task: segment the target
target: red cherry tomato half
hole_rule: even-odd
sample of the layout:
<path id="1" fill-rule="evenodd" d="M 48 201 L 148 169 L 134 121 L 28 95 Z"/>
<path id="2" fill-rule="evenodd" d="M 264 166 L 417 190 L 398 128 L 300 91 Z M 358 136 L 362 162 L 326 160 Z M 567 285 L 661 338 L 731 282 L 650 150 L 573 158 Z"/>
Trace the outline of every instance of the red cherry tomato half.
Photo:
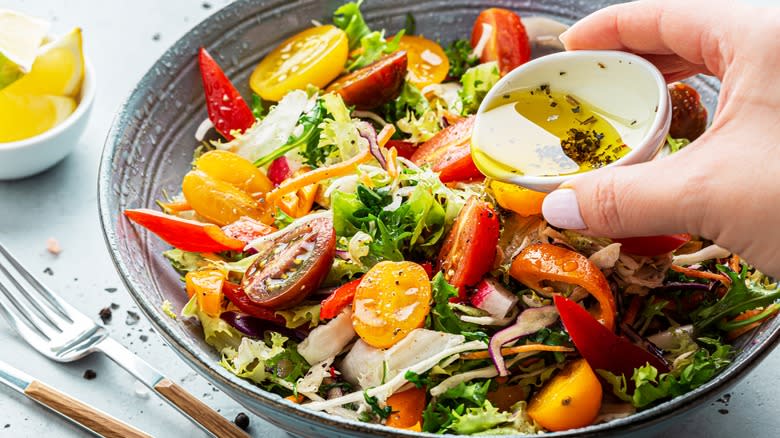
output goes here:
<path id="1" fill-rule="evenodd" d="M 438 258 L 439 270 L 444 272 L 445 278 L 448 282 L 459 289 L 461 299 L 465 298 L 465 287 L 476 284 L 492 267 L 499 236 L 499 219 L 494 209 L 489 203 L 480 200 L 475 196 L 469 199 L 457 218 L 440 251 Z"/>
<path id="2" fill-rule="evenodd" d="M 489 27 L 491 34 L 481 54 L 480 61 L 483 63 L 493 61 L 498 61 L 501 76 L 530 60 L 531 50 L 527 34 L 520 18 L 517 14 L 510 10 L 498 8 L 490 8 L 481 12 L 474 24 L 471 41 L 472 47 L 476 47 L 480 40 L 485 29 Z"/>
<path id="3" fill-rule="evenodd" d="M 442 182 L 465 181 L 483 177 L 472 160 L 470 148 L 471 137 L 475 116 L 470 116 L 444 128 L 427 141 L 421 144 L 410 159 L 417 165 L 429 164 L 432 170 L 439 173 Z"/>
<path id="4" fill-rule="evenodd" d="M 247 271 L 242 281 L 242 288 L 253 302 L 272 309 L 278 309 L 293 306 L 301 301 L 319 287 L 329 270 L 334 258 L 336 238 L 332 219 L 327 217 L 315 217 L 295 225 L 289 226 L 255 247 L 259 256 Z"/>

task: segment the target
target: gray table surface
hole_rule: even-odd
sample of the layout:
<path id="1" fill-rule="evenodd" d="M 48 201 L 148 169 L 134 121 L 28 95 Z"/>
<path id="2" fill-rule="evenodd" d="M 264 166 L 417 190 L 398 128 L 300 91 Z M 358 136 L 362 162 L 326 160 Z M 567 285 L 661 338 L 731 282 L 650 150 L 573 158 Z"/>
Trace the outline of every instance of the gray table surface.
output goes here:
<path id="1" fill-rule="evenodd" d="M 143 317 L 137 324 L 129 325 L 128 312 L 138 312 L 137 307 L 123 288 L 105 247 L 98 222 L 96 188 L 98 163 L 105 136 L 115 111 L 134 84 L 165 49 L 195 24 L 225 4 L 226 0 L 112 0 L 0 0 L 0 8 L 16 9 L 53 20 L 55 32 L 63 32 L 76 25 L 84 29 L 87 51 L 97 73 L 98 93 L 88 127 L 74 153 L 49 171 L 29 179 L 13 182 L 0 182 L 0 239 L 35 273 L 76 307 L 96 319 L 101 308 L 114 304 L 113 320 L 106 326 L 116 339 L 229 418 L 242 411 L 242 407 L 206 382 L 177 357 Z M 131 376 L 99 354 L 75 363 L 63 365 L 46 360 L 17 338 L 4 323 L 0 323 L 0 358 L 21 369 L 156 436 L 165 437 L 204 435 L 166 404 L 141 389 Z M 713 403 L 672 426 L 664 435 L 714 437 L 739 436 L 762 437 L 777 436 L 780 429 L 780 400 L 775 386 L 780 380 L 780 352 L 775 352 L 739 385 L 729 390 L 730 400 Z M 85 437 L 84 432 L 7 388 L 0 386 L 0 435 L 4 437 Z M 285 437 L 286 433 L 251 415 L 251 435 L 270 438 Z M 63 252 L 56 257 L 46 251 L 46 240 L 53 237 L 59 241 Z M 88 368 L 98 373 L 94 380 L 85 380 L 82 376 Z M 758 4 L 779 4 L 778 0 L 748 0 Z"/>

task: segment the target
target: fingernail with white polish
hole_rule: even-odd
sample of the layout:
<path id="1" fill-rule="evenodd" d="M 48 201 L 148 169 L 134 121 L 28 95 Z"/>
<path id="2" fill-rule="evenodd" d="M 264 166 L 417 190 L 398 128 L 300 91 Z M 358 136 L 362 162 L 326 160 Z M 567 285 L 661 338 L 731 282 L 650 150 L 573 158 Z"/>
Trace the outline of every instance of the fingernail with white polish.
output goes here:
<path id="1" fill-rule="evenodd" d="M 578 230 L 587 228 L 580 213 L 575 191 L 571 189 L 560 189 L 552 192 L 545 197 L 542 208 L 543 215 L 548 222 L 552 225 L 560 228 Z"/>

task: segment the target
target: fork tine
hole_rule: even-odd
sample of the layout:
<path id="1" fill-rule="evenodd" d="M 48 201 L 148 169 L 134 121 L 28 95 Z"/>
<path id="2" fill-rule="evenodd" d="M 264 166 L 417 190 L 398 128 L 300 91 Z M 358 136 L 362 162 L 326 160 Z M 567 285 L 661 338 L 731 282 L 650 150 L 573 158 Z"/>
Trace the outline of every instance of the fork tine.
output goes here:
<path id="1" fill-rule="evenodd" d="M 4 302 L 0 301 L 0 306 L 11 324 L 21 335 L 22 333 L 22 327 L 31 328 L 40 333 L 37 337 L 43 337 L 49 340 L 53 339 L 56 334 L 49 325 L 31 312 L 29 308 L 18 300 L 3 283 L 0 283 L 0 290 L 16 309 L 18 313 L 18 317 Z M 24 320 L 24 325 L 19 317 L 20 315 Z"/>
<path id="2" fill-rule="evenodd" d="M 0 251 L 20 275 L 47 301 L 50 306 L 69 322 L 74 322 L 72 315 L 69 311 L 71 307 L 39 281 L 25 268 L 11 254 L 0 241 Z M 43 308 L 37 300 L 35 300 L 38 307 Z M 24 291 L 25 295 L 29 295 Z"/>
<path id="3" fill-rule="evenodd" d="M 6 268 L 0 261 L 0 270 L 15 287 L 32 305 L 31 313 L 35 312 L 38 316 L 42 316 L 45 322 L 53 328 L 61 331 L 62 326 L 68 323 L 56 311 L 47 309 L 46 305 L 42 303 L 40 299 L 33 294 L 29 293 Z M 11 290 L 6 293 L 10 294 Z"/>
<path id="4" fill-rule="evenodd" d="M 2 301 L 0 301 L 0 315 L 2 315 L 13 329 L 27 342 L 39 351 L 44 351 L 47 347 L 48 342 L 38 331 L 33 328 L 25 321 L 23 321 L 12 312 L 8 310 L 7 305 Z"/>

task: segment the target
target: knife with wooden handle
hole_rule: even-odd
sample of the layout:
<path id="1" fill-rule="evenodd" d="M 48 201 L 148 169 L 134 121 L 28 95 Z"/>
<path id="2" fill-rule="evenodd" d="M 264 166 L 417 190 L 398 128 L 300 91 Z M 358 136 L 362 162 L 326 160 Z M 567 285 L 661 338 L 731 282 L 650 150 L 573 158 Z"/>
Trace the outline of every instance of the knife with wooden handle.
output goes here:
<path id="1" fill-rule="evenodd" d="M 0 382 L 28 397 L 87 430 L 107 438 L 152 438 L 150 435 L 102 411 L 76 399 L 53 388 L 17 369 L 5 363 L 0 360 Z"/>

